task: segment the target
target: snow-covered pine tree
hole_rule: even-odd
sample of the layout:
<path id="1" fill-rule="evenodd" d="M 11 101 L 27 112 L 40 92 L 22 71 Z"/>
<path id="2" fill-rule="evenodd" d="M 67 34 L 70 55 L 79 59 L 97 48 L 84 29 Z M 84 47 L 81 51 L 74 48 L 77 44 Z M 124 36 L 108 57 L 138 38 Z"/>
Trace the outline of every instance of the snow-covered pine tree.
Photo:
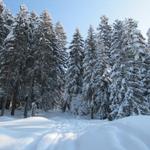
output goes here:
<path id="1" fill-rule="evenodd" d="M 84 53 L 83 66 L 83 82 L 82 93 L 83 99 L 80 110 L 80 114 L 83 115 L 87 115 L 89 112 L 90 106 L 92 99 L 93 92 L 92 85 L 93 84 L 92 81 L 92 75 L 94 70 L 93 70 L 95 65 L 96 55 L 96 38 L 93 27 L 91 26 L 90 26 L 88 31 L 88 35 L 86 40 L 85 41 Z"/>
<path id="2" fill-rule="evenodd" d="M 122 38 L 124 30 L 124 25 L 123 21 L 116 20 L 114 23 L 113 28 L 112 38 L 111 53 L 112 70 L 111 71 L 111 83 L 109 87 L 110 96 L 109 99 L 110 103 L 117 102 L 122 100 L 124 95 L 121 94 L 121 84 L 123 79 L 124 73 L 123 74 L 121 67 L 122 69 L 122 60 L 124 56 L 122 53 L 122 44 L 123 40 Z M 109 119 L 111 120 L 111 118 L 109 115 Z"/>
<path id="3" fill-rule="evenodd" d="M 91 119 L 93 116 L 93 114 L 97 114 L 100 119 L 106 119 L 109 112 L 109 95 L 108 88 L 110 80 L 109 78 L 110 64 L 111 64 L 110 60 L 110 56 L 111 38 L 112 30 L 110 25 L 109 24 L 108 19 L 106 16 L 102 16 L 101 19 L 101 21 L 97 30 L 98 30 L 97 39 L 97 57 L 95 61 L 96 61 L 94 69 L 92 76 L 93 84 L 92 83 L 93 93 L 93 99 L 91 104 Z"/>
<path id="4" fill-rule="evenodd" d="M 35 61 L 34 68 L 35 74 L 34 81 L 35 79 L 34 89 L 35 93 L 35 97 L 36 101 L 40 104 L 42 109 L 46 110 L 49 108 L 45 107 L 51 105 L 48 101 L 49 101 L 49 97 L 48 99 L 50 93 L 49 88 L 50 85 L 48 81 L 50 72 L 52 57 L 53 59 L 53 54 L 51 45 L 50 41 L 50 37 L 52 30 L 52 24 L 51 19 L 47 11 L 44 11 L 41 15 L 39 20 L 39 24 L 37 29 L 35 31 L 35 35 L 36 39 L 35 40 L 35 44 L 36 44 L 34 49 L 36 49 L 34 53 Z"/>
<path id="5" fill-rule="evenodd" d="M 108 86 L 110 82 L 109 74 L 110 70 L 109 66 L 107 66 L 107 64 L 103 58 L 102 56 L 102 52 L 105 48 L 103 42 L 101 42 L 101 47 L 99 42 L 99 47 L 96 52 L 96 56 L 95 63 L 92 75 L 92 87 L 93 91 L 92 100 L 90 104 L 91 110 L 91 118 L 94 118 L 94 114 L 95 116 L 101 119 L 106 119 L 109 112 L 109 99 Z"/>
<path id="6" fill-rule="evenodd" d="M 112 101 L 110 119 L 122 118 L 123 117 L 132 115 L 143 114 L 147 114 L 149 110 L 149 107 L 148 102 L 144 95 L 145 95 L 146 89 L 143 81 L 145 78 L 145 69 L 144 65 L 145 55 L 145 50 L 146 48 L 144 39 L 140 32 L 140 31 L 137 30 L 137 24 L 134 20 L 130 19 L 127 19 L 124 23 L 124 31 L 122 37 L 123 42 L 122 43 L 122 49 L 120 63 L 120 69 L 118 69 L 118 73 L 119 73 L 121 78 L 116 85 L 114 82 L 115 86 L 119 86 L 120 90 L 119 91 L 117 96 L 116 94 L 114 101 Z M 113 81 L 117 82 L 113 79 L 112 84 L 113 84 Z M 113 94 L 110 96 L 113 97 Z"/>
<path id="7" fill-rule="evenodd" d="M 146 94 L 145 94 L 149 103 L 149 109 L 150 107 L 150 28 L 147 33 L 148 40 L 147 45 L 147 55 L 145 61 L 146 75 L 146 77 L 145 82 L 144 82 L 147 89 L 147 90 Z"/>
<path id="8" fill-rule="evenodd" d="M 67 37 L 63 27 L 60 23 L 61 22 L 57 22 L 55 26 L 55 32 L 57 41 L 57 45 L 59 52 L 59 72 L 58 74 L 59 76 L 60 90 L 62 94 L 63 95 L 64 92 L 65 86 L 65 78 L 67 66 L 67 63 L 68 55 L 66 46 L 67 42 Z M 63 109 L 64 101 L 65 100 L 62 99 L 61 109 L 62 107 Z M 65 97 L 63 96 L 62 96 L 62 98 Z"/>
<path id="9" fill-rule="evenodd" d="M 2 61 L 2 59 L 1 55 L 4 50 L 3 45 L 4 47 L 4 41 L 9 32 L 10 32 L 11 26 L 13 22 L 13 18 L 11 14 L 5 7 L 3 1 L 0 1 L 0 63 L 4 63 Z M 5 106 L 7 106 L 6 104 L 7 100 L 6 102 L 6 97 L 3 95 L 6 95 L 5 90 L 3 89 L 4 87 L 2 85 L 2 79 L 1 81 L 2 71 L 0 66 L 0 87 L 1 91 L 0 94 L 1 92 L 0 97 L 0 108 L 2 108 L 2 111 L 1 115 L 5 114 L 4 113 Z"/>
<path id="10" fill-rule="evenodd" d="M 36 40 L 35 38 L 36 46 L 36 50 L 34 54 L 35 60 L 35 80 L 36 84 L 35 84 L 37 96 L 36 97 L 37 101 L 39 101 L 42 106 L 41 106 L 44 110 L 53 109 L 60 102 L 62 95 L 60 87 L 61 83 L 60 78 L 60 72 L 59 67 L 60 63 L 59 56 L 59 50 L 57 45 L 57 41 L 53 27 L 51 19 L 47 11 L 44 11 L 41 16 L 40 19 L 39 25 L 36 31 Z"/>
<path id="11" fill-rule="evenodd" d="M 67 52 L 66 50 L 67 48 L 66 47 L 67 41 L 67 37 L 63 27 L 60 22 L 57 22 L 55 26 L 55 31 L 56 37 L 59 45 L 60 51 L 61 49 L 60 54 L 61 52 L 64 56 L 65 57 L 61 60 L 64 60 L 64 63 L 62 64 L 65 64 Z M 65 65 L 64 68 L 66 68 Z"/>
<path id="12" fill-rule="evenodd" d="M 27 7 L 21 6 L 20 9 L 20 11 L 16 18 L 15 22 L 13 25 L 11 32 L 10 32 L 5 40 L 4 45 L 4 49 L 2 53 L 1 52 L 2 63 L 3 61 L 1 68 L 2 66 L 2 74 L 3 84 L 5 87 L 7 94 L 7 96 L 11 98 L 12 108 L 11 115 L 14 115 L 15 110 L 17 101 L 18 101 L 23 98 L 22 92 L 24 87 L 24 80 L 25 74 L 26 60 L 28 45 L 28 22 L 27 20 L 28 16 L 28 12 L 26 8 Z"/>
<path id="13" fill-rule="evenodd" d="M 70 107 L 72 113 L 78 114 L 78 110 L 80 105 L 82 101 L 81 99 L 82 89 L 83 70 L 83 60 L 84 56 L 83 55 L 84 43 L 80 33 L 78 29 L 77 28 L 73 36 L 73 39 L 70 46 L 70 52 L 68 68 L 66 76 L 65 94 L 65 99 L 66 103 L 65 104 L 65 108 L 66 106 Z"/>
<path id="14" fill-rule="evenodd" d="M 144 96 L 145 96 L 149 104 L 149 114 L 150 112 L 150 54 L 149 52 L 146 56 L 146 58 L 144 62 L 145 66 L 144 70 L 145 68 L 144 72 L 145 70 L 144 74 L 145 72 L 145 77 L 143 81 L 144 83 L 144 85 L 146 89 L 146 91 Z"/>
<path id="15" fill-rule="evenodd" d="M 12 27 L 12 23 L 14 22 L 14 19 L 11 13 L 8 9 L 5 8 L 3 1 L 0 1 L 0 49 L 4 48 L 3 47 L 5 37 L 6 38 L 10 31 Z"/>
<path id="16" fill-rule="evenodd" d="M 1 49 L 4 41 L 4 40 L 6 37 L 8 33 L 7 32 L 5 25 L 6 24 L 3 13 L 4 11 L 4 7 L 2 1 L 0 4 L 0 47 Z"/>
<path id="17" fill-rule="evenodd" d="M 147 34 L 148 39 L 147 42 L 147 47 L 149 53 L 150 51 L 150 29 L 148 29 Z"/>
<path id="18" fill-rule="evenodd" d="M 110 58 L 112 65 L 112 66 L 118 62 L 119 64 L 120 62 L 120 57 L 121 53 L 120 55 L 122 48 L 122 36 L 124 28 L 123 21 L 117 20 L 116 19 L 113 25 L 112 34 L 112 38 L 110 50 Z"/>
<path id="19" fill-rule="evenodd" d="M 28 16 L 28 20 L 27 18 L 28 24 L 28 30 L 27 34 L 28 42 L 28 47 L 26 51 L 27 51 L 26 58 L 26 65 L 24 81 L 24 87 L 22 93 L 23 93 L 25 102 L 24 117 L 27 117 L 28 115 L 28 109 L 31 109 L 32 105 L 32 102 L 35 102 L 35 86 L 34 88 L 35 80 L 35 71 L 34 64 L 35 66 L 35 61 L 36 45 L 37 47 L 36 40 L 36 36 L 35 32 L 38 27 L 38 23 L 39 19 L 37 15 L 33 12 L 31 12 Z"/>
<path id="20" fill-rule="evenodd" d="M 144 62 L 145 64 L 146 74 L 145 72 L 146 76 L 146 77 L 144 81 L 144 85 L 145 85 L 147 90 L 145 94 L 146 97 L 149 103 L 149 109 L 150 107 L 150 28 L 147 33 L 148 40 L 147 45 L 146 57 Z"/>
<path id="21" fill-rule="evenodd" d="M 110 54 L 111 40 L 112 30 L 110 25 L 109 24 L 109 19 L 105 16 L 103 16 L 99 19 L 101 19 L 100 23 L 97 29 L 98 33 L 97 36 L 97 45 L 100 50 L 101 47 L 101 43 L 103 43 L 104 47 L 103 51 L 101 51 L 101 52 L 103 56 L 102 56 L 105 62 L 110 65 L 111 64 L 110 59 Z"/>

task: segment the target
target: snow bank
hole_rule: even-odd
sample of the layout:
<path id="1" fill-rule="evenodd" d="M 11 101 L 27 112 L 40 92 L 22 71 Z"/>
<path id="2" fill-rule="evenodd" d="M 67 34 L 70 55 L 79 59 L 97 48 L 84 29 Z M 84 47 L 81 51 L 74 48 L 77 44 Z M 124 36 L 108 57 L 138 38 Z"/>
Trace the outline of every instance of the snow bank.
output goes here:
<path id="1" fill-rule="evenodd" d="M 0 150 L 101 150 L 150 150 L 150 141 L 149 143 L 150 135 L 150 116 L 138 116 L 136 117 L 130 117 L 111 122 L 102 121 L 96 120 L 84 120 L 58 117 L 50 119 L 48 119 L 41 117 L 33 117 L 25 119 L 14 119 L 6 117 L 0 117 Z"/>

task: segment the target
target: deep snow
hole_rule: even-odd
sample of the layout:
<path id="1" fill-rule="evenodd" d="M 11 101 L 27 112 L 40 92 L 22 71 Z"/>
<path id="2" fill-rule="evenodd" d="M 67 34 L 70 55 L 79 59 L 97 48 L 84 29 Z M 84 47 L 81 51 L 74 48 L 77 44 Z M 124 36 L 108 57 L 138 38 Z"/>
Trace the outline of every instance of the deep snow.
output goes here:
<path id="1" fill-rule="evenodd" d="M 0 117 L 0 150 L 150 150 L 150 116 L 138 116 L 130 117 L 111 122 L 106 121 L 94 120 L 89 120 L 77 119 L 69 117 L 65 115 L 63 117 L 62 115 L 58 117 L 52 117 L 49 119 L 42 117 L 32 117 L 25 119 L 17 119 L 9 117 Z"/>

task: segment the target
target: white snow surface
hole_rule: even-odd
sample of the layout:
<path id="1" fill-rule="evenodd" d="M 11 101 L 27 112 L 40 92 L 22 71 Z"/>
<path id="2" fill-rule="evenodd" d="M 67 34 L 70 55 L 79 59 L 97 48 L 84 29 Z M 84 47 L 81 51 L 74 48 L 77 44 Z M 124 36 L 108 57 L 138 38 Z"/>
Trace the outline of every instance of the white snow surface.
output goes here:
<path id="1" fill-rule="evenodd" d="M 58 117 L 43 118 L 45 117 L 32 117 L 25 119 L 19 119 L 8 117 L 0 117 L 0 150 L 150 150 L 150 116 L 138 116 L 130 117 L 110 122 L 106 121 L 94 120 L 89 120 L 77 119 L 62 115 Z"/>

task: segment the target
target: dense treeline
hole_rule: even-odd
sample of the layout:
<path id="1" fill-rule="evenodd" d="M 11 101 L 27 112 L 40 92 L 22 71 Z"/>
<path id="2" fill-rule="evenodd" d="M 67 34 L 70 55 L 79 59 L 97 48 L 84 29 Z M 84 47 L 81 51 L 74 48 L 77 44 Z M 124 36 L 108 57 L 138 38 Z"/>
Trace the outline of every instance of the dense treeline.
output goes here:
<path id="1" fill-rule="evenodd" d="M 32 108 L 32 104 L 36 102 L 39 108 L 44 110 L 55 109 L 61 108 L 63 101 L 64 83 L 65 83 L 64 79 L 66 67 L 67 54 L 66 51 L 66 36 L 60 23 L 58 23 L 54 26 L 48 12 L 44 11 L 39 17 L 33 12 L 30 13 L 25 6 L 21 6 L 19 12 L 15 18 L 8 11 L 8 10 L 1 5 L 3 10 L 0 15 L 1 25 L 0 30 L 1 38 L 0 61 L 0 70 L 1 104 L 0 106 L 2 110 L 1 115 L 3 115 L 6 108 L 11 110 L 11 115 L 14 115 L 16 107 L 20 107 L 24 108 L 24 116 L 27 117 L 27 112 Z"/>
<path id="2" fill-rule="evenodd" d="M 0 103 L 1 115 L 4 115 L 5 110 L 8 109 L 13 116 L 16 109 L 24 109 L 24 117 L 28 117 L 28 111 L 32 110 L 32 114 L 34 116 L 36 107 L 44 111 L 51 110 L 56 110 L 69 111 L 76 115 L 84 115 L 89 116 L 92 118 L 107 119 L 112 120 L 132 115 L 137 115 L 141 114 L 146 115 L 150 113 L 150 34 L 148 34 L 148 41 L 147 43 L 139 30 L 138 30 L 136 21 L 130 18 L 122 21 L 117 20 L 110 26 L 107 16 L 102 16 L 97 30 L 95 31 L 92 26 L 89 27 L 88 34 L 84 41 L 78 28 L 75 32 L 72 41 L 67 51 L 66 44 L 66 35 L 62 26 L 59 22 L 54 25 L 47 11 L 45 11 L 39 16 L 33 12 L 29 12 L 25 6 L 21 6 L 18 14 L 14 17 L 4 6 L 2 2 L 0 5 Z"/>

